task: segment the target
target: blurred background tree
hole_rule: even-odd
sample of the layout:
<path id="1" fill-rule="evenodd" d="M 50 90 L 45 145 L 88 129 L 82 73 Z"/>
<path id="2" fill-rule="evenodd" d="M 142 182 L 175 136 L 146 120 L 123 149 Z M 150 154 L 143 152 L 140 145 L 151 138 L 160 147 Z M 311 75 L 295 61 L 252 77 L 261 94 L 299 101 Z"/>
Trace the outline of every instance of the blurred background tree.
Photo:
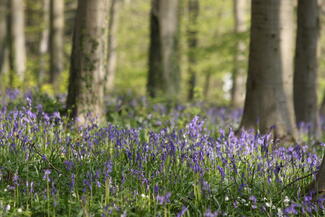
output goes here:
<path id="1" fill-rule="evenodd" d="M 232 105 L 236 107 L 241 107 L 243 99 L 243 88 L 247 72 L 250 10 L 250 3 L 246 0 L 221 1 L 209 0 L 199 0 L 199 11 L 194 13 L 189 7 L 195 0 L 181 0 L 179 13 L 180 19 L 179 49 L 180 63 L 180 88 L 179 99 L 185 101 L 189 98 L 209 101 L 224 105 Z M 22 32 L 21 37 L 25 34 L 25 47 L 20 49 L 18 54 L 22 56 L 26 48 L 26 64 L 24 64 L 24 57 L 20 57 L 19 69 L 15 69 L 13 64 L 9 64 L 10 48 L 15 37 L 8 37 L 10 29 L 10 12 L 9 3 L 14 5 L 14 1 L 0 0 L 0 52 L 1 88 L 14 87 L 22 87 L 26 88 L 37 87 L 42 91 L 53 95 L 57 93 L 67 93 L 68 81 L 69 57 L 71 53 L 72 33 L 77 6 L 77 0 L 64 0 L 64 6 L 56 10 L 65 10 L 58 15 L 62 27 L 62 17 L 64 17 L 64 34 L 61 27 L 56 27 L 60 32 L 52 30 L 54 34 L 50 34 L 56 16 L 51 16 L 51 0 L 21 0 L 19 5 L 25 14 L 24 31 L 18 30 Z M 146 94 L 147 73 L 149 69 L 148 61 L 150 38 L 150 16 L 151 0 L 113 0 L 110 6 L 110 23 L 107 28 L 111 29 L 108 52 L 107 77 L 106 89 L 110 94 L 131 93 L 142 95 Z M 325 78 L 324 74 L 325 66 L 324 61 L 320 58 L 318 71 L 319 77 L 317 82 L 318 102 L 321 103 L 325 85 Z M 189 42 L 189 31 L 195 30 L 195 49 Z M 320 55 L 324 55 L 324 34 L 321 34 L 320 43 L 321 51 Z M 51 52 L 51 48 L 56 49 L 54 45 L 50 46 L 51 41 L 60 44 L 58 51 Z M 25 71 L 24 82 L 22 82 L 22 71 Z M 324 10 L 322 6 L 321 15 L 322 23 Z M 57 80 L 57 86 L 53 85 L 53 80 Z M 17 14 L 19 9 L 12 12 Z M 192 78 L 195 71 L 195 79 Z M 21 18 L 15 16 L 16 20 Z M 52 1 L 57 5 L 57 1 Z M 239 74 L 243 76 L 234 76 Z"/>
<path id="2" fill-rule="evenodd" d="M 242 63 L 238 64 L 241 71 L 246 72 L 248 33 L 248 24 L 249 12 L 248 7 L 241 12 L 245 17 L 242 25 L 246 26 L 245 30 L 241 29 L 239 34 L 235 29 L 236 18 L 233 6 L 234 2 L 230 1 L 200 0 L 200 13 L 193 11 L 194 0 L 182 0 L 180 4 L 179 16 L 180 20 L 179 48 L 180 64 L 180 88 L 179 99 L 184 101 L 188 98 L 205 99 L 222 104 L 227 104 L 231 101 L 232 74 L 234 70 L 234 59 L 237 55 L 238 43 L 240 41 Z M 0 62 L 2 81 L 1 88 L 22 86 L 26 88 L 37 87 L 42 91 L 50 94 L 61 93 L 67 93 L 69 58 L 71 50 L 73 26 L 77 7 L 77 0 L 63 0 L 58 1 L 48 0 L 18 0 L 20 8 L 25 12 L 24 30 L 26 37 L 25 46 L 27 57 L 25 77 L 23 84 L 17 78 L 22 76 L 24 65 L 23 60 L 19 60 L 21 69 L 11 69 L 16 73 L 9 73 L 9 68 L 6 68 L 5 60 L 6 34 L 9 13 L 7 0 L 0 0 L 0 10 L 5 12 L 1 13 L 0 24 L 1 31 L 0 40 Z M 131 92 L 137 95 L 144 95 L 146 91 L 147 73 L 149 69 L 148 61 L 150 36 L 150 16 L 151 0 L 113 0 L 110 5 L 109 44 L 108 52 L 107 79 L 106 89 L 112 93 L 120 93 Z M 195 30 L 195 48 L 193 48 L 194 38 L 190 39 L 189 32 Z M 193 72 L 195 72 L 195 85 L 193 85 Z M 14 78 L 10 85 L 10 75 L 14 75 Z M 23 47 L 18 54 L 23 55 Z M 16 19 L 24 19 L 15 16 Z M 16 70 L 20 71 L 18 76 Z M 19 9 L 13 12 L 18 13 Z"/>

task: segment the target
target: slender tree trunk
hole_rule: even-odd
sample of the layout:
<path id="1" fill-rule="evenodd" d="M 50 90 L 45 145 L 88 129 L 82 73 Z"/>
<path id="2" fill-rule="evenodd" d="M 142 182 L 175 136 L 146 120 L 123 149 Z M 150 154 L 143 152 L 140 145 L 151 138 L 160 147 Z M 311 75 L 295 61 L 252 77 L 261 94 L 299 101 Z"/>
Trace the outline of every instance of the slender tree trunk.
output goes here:
<path id="1" fill-rule="evenodd" d="M 251 39 L 250 46 L 249 67 L 247 83 L 247 94 L 245 100 L 244 112 L 241 124 L 241 128 L 251 128 L 260 129 L 262 133 L 268 132 L 271 128 L 275 137 L 280 138 L 293 139 L 297 137 L 293 104 L 293 53 L 294 49 L 293 38 L 294 29 L 292 0 L 252 0 Z"/>
<path id="2" fill-rule="evenodd" d="M 75 24 L 71 62 L 67 107 L 71 112 L 71 116 L 77 120 L 79 124 L 85 124 L 90 118 L 98 117 L 98 121 L 102 120 L 104 116 L 103 100 L 104 96 L 104 79 L 106 68 L 107 52 L 107 16 L 109 9 L 109 0 L 79 0 Z"/>
<path id="3" fill-rule="evenodd" d="M 321 195 L 325 195 L 325 154 L 324 154 L 320 167 L 320 168 L 316 176 L 316 180 L 312 182 L 308 187 L 307 185 L 307 192 L 305 193 L 313 192 L 315 192 L 319 195 L 316 195 L 316 197 Z"/>
<path id="4" fill-rule="evenodd" d="M 5 68 L 8 50 L 7 43 L 8 45 L 7 23 L 8 19 L 7 20 L 8 14 L 7 15 L 8 8 L 8 4 L 7 0 L 0 0 L 0 74 L 2 74 L 5 72 Z"/>
<path id="5" fill-rule="evenodd" d="M 325 92 L 323 92 L 324 95 L 323 95 L 321 103 L 320 111 L 320 115 L 321 119 L 324 119 L 325 118 Z M 321 14 L 320 17 L 321 18 L 324 16 L 325 12 L 325 1 L 323 0 L 320 3 L 320 9 L 319 9 Z M 324 48 L 322 44 L 321 60 L 323 57 L 325 48 Z M 321 35 L 324 35 L 324 28 L 319 28 L 322 30 Z M 322 23 L 321 24 L 322 27 L 323 25 L 324 20 L 322 19 L 321 19 Z"/>
<path id="6" fill-rule="evenodd" d="M 152 6 L 150 16 L 150 31 L 151 33 L 150 38 L 149 61 L 149 67 L 147 88 L 148 92 L 151 97 L 161 96 L 165 96 L 168 98 L 176 98 L 178 94 L 180 87 L 179 53 L 179 44 L 178 40 L 179 32 L 179 12 L 180 0 L 152 0 Z"/>
<path id="7" fill-rule="evenodd" d="M 320 168 L 316 177 L 316 180 L 311 183 L 307 188 L 308 191 L 311 191 L 316 192 L 320 195 L 316 195 L 316 196 L 320 196 L 325 194 L 325 154 L 324 154 Z M 312 17 L 303 17 L 306 19 L 305 23 L 308 19 L 309 26 L 308 24 L 308 32 L 307 30 L 305 34 L 307 35 L 305 37 L 309 36 L 310 37 L 316 37 L 316 31 L 320 31 L 315 29 L 315 14 L 314 14 L 310 16 Z M 324 118 L 325 116 L 325 96 L 324 94 L 322 101 L 320 112 L 321 117 Z M 325 5 L 325 1 L 321 1 L 316 13 L 324 12 Z M 313 6 L 314 9 L 316 3 L 317 2 L 313 0 L 309 2 L 302 1 L 301 3 L 305 3 L 305 4 L 309 3 L 309 7 Z M 310 47 L 308 45 L 308 47 L 304 49 L 307 49 L 310 51 L 312 46 L 318 46 L 314 44 Z M 309 32 L 309 31 L 314 32 L 314 36 L 311 35 L 313 34 Z M 310 58 L 310 56 L 306 56 L 306 58 Z M 312 42 L 307 42 L 310 43 L 314 43 Z M 309 29 L 310 27 L 311 29 L 310 31 Z M 308 72 L 311 73 L 311 71 Z M 309 9 L 304 9 L 307 10 Z"/>
<path id="8" fill-rule="evenodd" d="M 311 134 L 317 138 L 320 138 L 320 133 L 319 116 L 317 104 L 317 80 L 318 60 L 319 48 L 318 44 L 319 34 L 319 9 L 318 0 L 298 0 L 298 27 L 296 43 L 295 68 L 294 79 L 294 101 L 296 118 L 297 124 L 302 123 L 302 122 L 311 124 Z"/>
<path id="9" fill-rule="evenodd" d="M 211 72 L 207 72 L 205 76 L 204 87 L 203 91 L 204 99 L 207 100 L 208 98 L 210 86 L 211 78 Z"/>
<path id="10" fill-rule="evenodd" d="M 57 81 L 58 77 L 63 70 L 64 68 L 64 0 L 51 0 L 50 3 L 50 83 L 52 83 L 56 88 L 57 84 Z"/>
<path id="11" fill-rule="evenodd" d="M 197 21 L 199 14 L 199 0 L 189 0 L 188 5 L 189 21 L 187 29 L 187 40 L 189 52 L 188 50 L 188 61 L 189 67 L 188 69 L 190 78 L 189 79 L 189 87 L 188 98 L 189 100 L 193 100 L 194 96 L 194 90 L 196 86 L 196 79 L 197 75 L 195 67 L 196 67 L 197 60 L 196 51 L 198 43 L 198 28 Z"/>
<path id="12" fill-rule="evenodd" d="M 120 0 L 111 0 L 109 19 L 109 24 L 108 47 L 108 63 L 106 75 L 106 90 L 108 91 L 112 91 L 114 87 L 114 83 L 115 79 L 117 64 L 117 45 L 118 47 L 117 38 L 118 23 Z"/>
<path id="13" fill-rule="evenodd" d="M 245 82 L 246 76 L 245 74 L 246 68 L 244 68 L 245 54 L 244 55 L 245 49 L 245 43 L 242 36 L 247 29 L 245 21 L 245 16 L 247 0 L 233 0 L 233 4 L 234 26 L 234 33 L 236 36 L 235 44 L 234 59 L 233 63 L 234 65 L 232 77 L 231 101 L 232 107 L 242 107 L 244 103 L 245 97 Z"/>
<path id="14" fill-rule="evenodd" d="M 41 34 L 41 38 L 39 46 L 40 64 L 39 62 L 40 66 L 38 77 L 37 79 L 38 85 L 39 86 L 40 86 L 44 80 L 45 73 L 46 69 L 46 55 L 48 51 L 49 39 L 49 21 L 50 15 L 49 11 L 50 7 L 50 0 L 43 0 L 43 28 Z"/>
<path id="15" fill-rule="evenodd" d="M 325 118 L 325 95 L 324 93 L 322 100 L 320 110 L 320 116 L 321 118 Z"/>
<path id="16" fill-rule="evenodd" d="M 17 75 L 19 80 L 23 82 L 25 77 L 26 63 L 26 58 L 25 35 L 25 5 L 24 1 L 18 0 L 9 0 L 10 14 L 9 22 L 10 44 L 10 67 L 11 71 L 10 80 L 10 84 L 12 87 L 14 80 L 14 73 Z"/>

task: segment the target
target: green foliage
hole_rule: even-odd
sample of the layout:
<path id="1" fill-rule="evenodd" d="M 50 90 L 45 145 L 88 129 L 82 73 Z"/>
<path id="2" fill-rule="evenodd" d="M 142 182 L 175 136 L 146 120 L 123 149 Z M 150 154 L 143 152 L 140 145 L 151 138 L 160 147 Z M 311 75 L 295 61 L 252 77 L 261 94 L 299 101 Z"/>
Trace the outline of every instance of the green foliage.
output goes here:
<path id="1" fill-rule="evenodd" d="M 58 95 L 57 97 L 54 97 L 45 93 L 39 92 L 41 91 L 35 90 L 31 91 L 26 94 L 22 94 L 17 90 L 7 90 L 11 92 L 11 93 L 6 96 L 3 97 L 3 105 L 1 105 L 1 107 L 5 106 L 9 110 L 21 109 L 27 106 L 26 99 L 27 97 L 31 97 L 32 95 L 32 103 L 33 111 L 36 112 L 37 110 L 36 108 L 41 106 L 42 110 L 47 113 L 50 114 L 57 112 L 65 113 L 64 107 L 64 101 L 62 101 L 62 96 Z M 9 97 L 8 95 L 13 95 Z"/>
<path id="2" fill-rule="evenodd" d="M 301 188 L 311 181 L 310 177 L 288 186 L 291 181 L 315 169 L 319 161 L 316 155 L 298 146 L 271 151 L 270 141 L 265 137 L 248 133 L 238 139 L 234 136 L 233 131 L 228 130 L 227 119 L 231 122 L 231 126 L 236 126 L 237 117 L 231 115 L 231 111 L 205 104 L 180 105 L 176 103 L 134 98 L 131 94 L 111 99 L 109 118 L 115 125 L 107 125 L 103 128 L 93 125 L 76 128 L 65 119 L 51 113 L 47 116 L 18 97 L 12 103 L 20 108 L 16 110 L 0 111 L 0 124 L 2 138 L 0 142 L 0 216 L 100 216 L 166 216 L 176 216 L 185 206 L 187 210 L 183 216 L 203 216 L 216 211 L 229 216 L 273 216 L 280 215 L 284 208 L 293 203 L 306 204 L 305 198 L 297 197 L 297 189 Z M 43 108 L 49 112 L 55 101 L 51 98 L 33 93 L 33 104 L 44 103 Z M 323 216 L 323 210 L 312 211 L 312 216 Z M 206 120 L 205 124 L 197 117 L 198 113 Z"/>

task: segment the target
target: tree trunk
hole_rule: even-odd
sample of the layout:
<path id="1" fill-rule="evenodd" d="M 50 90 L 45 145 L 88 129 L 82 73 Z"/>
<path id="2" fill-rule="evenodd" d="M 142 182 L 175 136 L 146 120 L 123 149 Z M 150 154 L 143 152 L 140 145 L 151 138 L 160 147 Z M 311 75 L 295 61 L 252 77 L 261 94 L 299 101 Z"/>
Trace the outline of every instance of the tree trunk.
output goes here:
<path id="1" fill-rule="evenodd" d="M 7 21 L 8 13 L 7 15 L 8 8 L 8 4 L 7 0 L 0 0 L 0 74 L 3 74 L 5 71 L 5 67 L 6 59 L 8 51 L 8 47 L 7 46 L 8 42 L 7 25 Z"/>
<path id="2" fill-rule="evenodd" d="M 57 81 L 58 77 L 63 70 L 64 68 L 64 0 L 51 0 L 50 3 L 50 83 L 54 85 L 55 88 L 57 85 Z"/>
<path id="3" fill-rule="evenodd" d="M 104 79 L 106 68 L 107 52 L 107 28 L 108 24 L 107 20 L 107 16 L 109 9 L 109 0 L 79 0 L 75 24 L 71 62 L 68 97 L 67 100 L 67 107 L 71 112 L 71 116 L 76 120 L 78 124 L 84 124 L 92 118 L 96 117 L 98 121 L 104 119 L 104 110 L 103 106 L 104 90 Z"/>
<path id="4" fill-rule="evenodd" d="M 151 97 L 164 96 L 171 99 L 175 99 L 177 97 L 180 87 L 179 51 L 179 43 L 178 39 L 179 33 L 179 12 L 180 0 L 152 0 L 150 19 L 150 31 L 151 33 L 150 38 L 149 61 L 149 67 L 147 88 L 148 92 Z"/>
<path id="5" fill-rule="evenodd" d="M 267 133 L 271 129 L 274 136 L 281 139 L 294 139 L 297 135 L 293 104 L 293 53 L 294 49 L 293 38 L 294 27 L 293 18 L 293 1 L 287 0 L 252 0 L 251 37 L 248 75 L 246 88 L 247 92 L 245 100 L 244 112 L 241 124 L 241 128 L 253 128 L 258 129 L 263 133 Z"/>
<path id="6" fill-rule="evenodd" d="M 112 91 L 114 87 L 114 83 L 115 79 L 117 64 L 117 52 L 116 50 L 118 45 L 117 44 L 117 36 L 119 11 L 120 0 L 111 0 L 109 19 L 109 24 L 108 28 L 109 33 L 108 38 L 108 62 L 106 76 L 106 91 Z"/>
<path id="7" fill-rule="evenodd" d="M 49 11 L 50 7 L 50 0 L 43 0 L 43 25 L 41 34 L 41 38 L 39 46 L 40 64 L 39 72 L 37 80 L 37 81 L 39 88 L 44 80 L 44 79 L 46 68 L 46 55 L 48 51 L 49 39 L 49 21 L 50 15 Z"/>
<path id="8" fill-rule="evenodd" d="M 10 85 L 13 86 L 14 80 L 15 75 L 17 75 L 19 80 L 22 82 L 24 81 L 25 72 L 26 68 L 26 58 L 25 35 L 25 6 L 24 1 L 18 0 L 10 0 L 9 3 L 10 9 L 9 28 L 10 38 L 9 36 L 10 46 L 10 67 L 11 71 L 10 80 Z"/>
<path id="9" fill-rule="evenodd" d="M 304 123 L 310 124 L 310 132 L 314 137 L 319 138 L 320 134 L 319 116 L 317 104 L 317 80 L 318 60 L 319 48 L 318 44 L 319 32 L 319 9 L 318 0 L 298 0 L 298 27 L 296 43 L 295 68 L 294 79 L 294 101 L 296 118 L 297 124 Z"/>
<path id="10" fill-rule="evenodd" d="M 320 112 L 320 116 L 322 120 L 325 118 L 325 96 L 325 92 L 323 92 L 324 95 L 323 95 L 321 103 Z M 320 3 L 320 10 L 319 8 L 321 15 L 320 13 L 320 18 L 324 17 L 325 11 L 325 1 L 322 0 Z M 323 48 L 323 44 L 321 50 L 322 50 L 321 55 L 320 59 L 321 58 L 322 59 L 324 54 L 325 48 L 324 46 Z M 324 34 L 324 30 L 325 28 L 320 28 L 322 31 L 320 35 L 323 36 Z M 323 26 L 324 20 L 325 19 L 321 19 L 321 26 Z"/>
<path id="11" fill-rule="evenodd" d="M 324 154 L 320 167 L 320 168 L 316 176 L 316 180 L 312 182 L 308 187 L 307 185 L 307 191 L 304 193 L 309 193 L 311 192 L 316 193 L 316 197 L 321 196 L 325 194 L 325 154 Z"/>
<path id="12" fill-rule="evenodd" d="M 245 22 L 245 16 L 247 0 L 233 0 L 233 4 L 234 26 L 234 34 L 236 35 L 235 46 L 234 56 L 233 65 L 234 63 L 232 78 L 231 101 L 231 106 L 238 108 L 243 106 L 245 98 L 245 81 L 246 77 L 245 73 L 246 69 L 244 68 L 245 54 L 244 55 L 245 49 L 245 43 L 242 36 L 247 29 Z"/>
<path id="13" fill-rule="evenodd" d="M 188 50 L 189 77 L 190 75 L 189 82 L 189 87 L 188 98 L 189 100 L 193 100 L 194 96 L 194 91 L 196 84 L 196 69 L 195 69 L 197 61 L 196 54 L 197 50 L 196 52 L 198 41 L 198 28 L 197 21 L 199 14 L 199 0 L 189 0 L 188 5 L 189 21 L 187 29 L 187 40 L 189 52 Z"/>
<path id="14" fill-rule="evenodd" d="M 324 93 L 322 100 L 320 110 L 320 116 L 321 118 L 325 118 L 325 95 Z"/>
<path id="15" fill-rule="evenodd" d="M 321 5 L 318 5 L 318 8 L 315 8 L 317 1 L 311 0 L 313 1 L 307 2 L 303 1 L 298 3 L 308 4 L 308 9 L 306 8 L 304 12 L 308 13 L 311 17 L 307 17 L 307 14 L 304 14 L 304 22 L 305 28 L 308 27 L 308 31 L 304 32 L 304 36 L 310 40 L 314 40 L 305 43 L 312 43 L 311 45 L 305 44 L 308 46 L 303 48 L 309 50 L 304 52 L 309 52 L 305 58 L 312 58 L 308 55 L 315 55 L 313 52 L 318 48 L 313 48 L 313 46 L 317 46 L 317 37 L 319 33 L 319 24 L 320 23 L 315 23 L 316 16 L 318 13 L 318 20 L 320 11 L 324 12 L 325 5 L 325 1 L 320 1 Z M 316 177 L 316 180 L 311 183 L 307 188 L 308 191 L 312 191 L 317 193 L 316 197 L 321 196 L 325 194 L 325 154 L 324 154 L 320 168 Z M 321 117 L 324 118 L 325 116 L 325 96 L 324 94 L 322 101 L 320 112 Z M 317 64 L 317 61 L 314 60 L 314 62 L 309 60 L 311 65 L 311 67 L 318 67 L 312 64 Z M 316 73 L 317 70 L 312 68 L 307 71 L 310 73 Z M 315 10 L 313 14 L 309 14 L 311 10 Z M 305 79 L 309 79 L 317 79 L 309 77 Z M 308 61 L 307 59 L 302 61 Z M 315 28 L 318 27 L 318 29 Z M 316 70 L 314 71 L 311 70 Z"/>
<path id="16" fill-rule="evenodd" d="M 204 87 L 203 92 L 204 100 L 207 100 L 209 95 L 210 86 L 211 78 L 211 74 L 213 74 L 209 71 L 205 73 Z"/>

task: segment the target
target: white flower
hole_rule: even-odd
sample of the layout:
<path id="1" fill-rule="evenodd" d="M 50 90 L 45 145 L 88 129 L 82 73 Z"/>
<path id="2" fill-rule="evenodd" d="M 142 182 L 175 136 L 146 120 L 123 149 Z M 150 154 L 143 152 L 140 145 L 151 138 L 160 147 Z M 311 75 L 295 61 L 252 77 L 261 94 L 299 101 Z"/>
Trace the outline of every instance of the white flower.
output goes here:
<path id="1" fill-rule="evenodd" d="M 229 201 L 229 197 L 227 195 L 225 198 L 225 201 Z"/>
<path id="2" fill-rule="evenodd" d="M 17 212 L 19 213 L 23 213 L 21 212 L 23 211 L 22 208 L 18 208 Z"/>
<path id="3" fill-rule="evenodd" d="M 9 203 L 5 208 L 6 211 L 9 211 L 11 207 Z"/>
<path id="4" fill-rule="evenodd" d="M 286 204 L 288 204 L 290 202 L 290 198 L 289 200 L 288 196 L 285 196 L 285 199 L 282 201 Z"/>
<path id="5" fill-rule="evenodd" d="M 283 212 L 281 208 L 279 208 L 278 207 L 277 212 L 278 217 L 283 217 L 283 215 L 284 217 Z"/>
<path id="6" fill-rule="evenodd" d="M 141 197 L 144 198 L 149 198 L 149 196 L 144 194 L 141 194 Z"/>
<path id="7" fill-rule="evenodd" d="M 271 207 L 272 205 L 272 203 L 267 202 L 265 204 L 267 207 Z"/>

